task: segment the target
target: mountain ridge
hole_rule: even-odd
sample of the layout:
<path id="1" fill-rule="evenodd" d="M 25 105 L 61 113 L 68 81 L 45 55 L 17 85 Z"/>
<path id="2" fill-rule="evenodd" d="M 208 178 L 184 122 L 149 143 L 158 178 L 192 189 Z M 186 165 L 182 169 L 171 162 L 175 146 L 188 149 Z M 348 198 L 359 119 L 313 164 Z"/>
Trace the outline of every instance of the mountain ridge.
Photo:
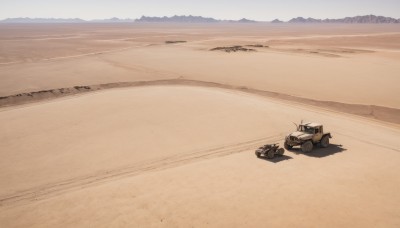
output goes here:
<path id="1" fill-rule="evenodd" d="M 237 23 L 256 23 L 261 21 L 250 20 L 245 18 L 238 20 L 221 20 L 210 17 L 195 16 L 189 15 L 188 16 L 184 15 L 180 16 L 176 15 L 169 17 L 165 16 L 161 17 L 157 17 L 143 16 L 137 19 L 133 19 L 129 18 L 123 19 L 115 17 L 107 19 L 84 20 L 79 18 L 31 18 L 27 17 L 11 18 L 7 18 L 3 20 L 0 20 L 0 23 L 135 23 L 133 22 L 140 23 L 144 22 L 149 23 L 153 22 L 162 23 L 218 23 L 222 22 Z M 320 19 L 300 17 L 293 18 L 286 22 L 276 19 L 269 23 L 334 23 L 359 24 L 394 24 L 400 23 L 400 19 L 396 19 L 391 17 L 379 16 L 374 15 L 370 15 L 358 16 L 335 19 Z"/>
<path id="2" fill-rule="evenodd" d="M 288 21 L 290 23 L 341 23 L 358 24 L 365 23 L 363 24 L 370 23 L 378 24 L 383 23 L 400 23 L 400 19 L 396 19 L 391 17 L 378 16 L 374 15 L 370 15 L 358 16 L 341 18 L 339 19 L 322 19 L 308 18 L 300 17 L 294 18 Z"/>
<path id="3" fill-rule="evenodd" d="M 166 16 L 162 17 L 153 17 L 143 16 L 140 18 L 135 20 L 135 22 L 160 22 L 165 23 L 163 22 L 182 23 L 211 23 L 226 22 L 249 23 L 253 23 L 257 22 L 257 21 L 246 19 L 248 18 L 243 18 L 239 20 L 221 20 L 209 17 L 196 16 L 188 15 L 189 16 L 184 15 L 180 16 L 176 15 L 169 17 Z"/>

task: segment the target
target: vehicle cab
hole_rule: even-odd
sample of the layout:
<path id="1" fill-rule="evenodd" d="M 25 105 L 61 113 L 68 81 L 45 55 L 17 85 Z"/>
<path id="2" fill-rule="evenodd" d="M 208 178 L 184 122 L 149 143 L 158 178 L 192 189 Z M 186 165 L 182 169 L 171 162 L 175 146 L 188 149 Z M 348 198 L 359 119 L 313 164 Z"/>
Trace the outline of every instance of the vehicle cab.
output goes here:
<path id="1" fill-rule="evenodd" d="M 305 124 L 300 124 L 298 128 L 298 131 L 306 133 L 312 135 L 312 141 L 315 142 L 319 142 L 323 136 L 323 128 L 322 124 L 316 123 L 307 123 Z"/>

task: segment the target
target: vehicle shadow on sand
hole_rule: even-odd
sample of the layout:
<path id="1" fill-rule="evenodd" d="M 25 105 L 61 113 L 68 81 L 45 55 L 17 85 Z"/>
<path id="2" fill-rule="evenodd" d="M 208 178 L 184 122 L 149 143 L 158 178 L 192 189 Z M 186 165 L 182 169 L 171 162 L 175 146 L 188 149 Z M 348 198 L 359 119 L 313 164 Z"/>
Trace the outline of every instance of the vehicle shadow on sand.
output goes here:
<path id="1" fill-rule="evenodd" d="M 286 155 L 276 155 L 274 158 L 270 159 L 269 159 L 265 157 L 260 157 L 258 158 L 269 162 L 276 163 L 292 159 L 294 158 Z"/>
<path id="2" fill-rule="evenodd" d="M 326 148 L 322 148 L 318 146 L 315 146 L 313 150 L 311 152 L 307 153 L 302 152 L 300 148 L 293 148 L 290 150 L 286 150 L 289 152 L 291 152 L 297 155 L 301 154 L 306 156 L 320 158 L 326 157 L 332 155 L 346 151 L 346 150 L 348 150 L 341 145 L 335 144 L 331 144 Z"/>

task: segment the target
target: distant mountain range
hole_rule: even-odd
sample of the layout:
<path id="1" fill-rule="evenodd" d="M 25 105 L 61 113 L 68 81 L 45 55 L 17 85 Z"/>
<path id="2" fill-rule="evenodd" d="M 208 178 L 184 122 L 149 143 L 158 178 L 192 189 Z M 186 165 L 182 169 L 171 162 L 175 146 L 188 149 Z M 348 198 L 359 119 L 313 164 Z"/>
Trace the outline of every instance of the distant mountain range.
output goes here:
<path id="1" fill-rule="evenodd" d="M 190 16 L 179 16 L 165 17 L 167 16 L 161 17 L 151 17 L 143 16 L 140 18 L 135 20 L 135 22 L 170 22 L 179 23 L 177 22 L 184 23 L 214 23 L 219 21 L 213 18 L 209 18 L 198 16 L 194 16 L 188 15 Z"/>
<path id="2" fill-rule="evenodd" d="M 217 20 L 217 19 L 198 16 L 191 16 L 193 15 L 185 16 L 180 16 L 174 15 L 176 16 L 168 17 L 151 17 L 143 16 L 140 18 L 135 20 L 135 22 L 161 22 L 182 23 L 207 23 L 228 22 L 249 23 L 255 23 L 256 21 L 251 20 L 244 18 L 236 21 L 234 20 Z"/>
<path id="3" fill-rule="evenodd" d="M 64 18 L 8 18 L 0 21 L 0 23 L 131 23 L 135 22 L 139 23 L 144 22 L 149 23 L 153 22 L 162 23 L 166 22 L 175 23 L 218 23 L 222 22 L 235 23 L 255 23 L 258 21 L 250 20 L 245 18 L 238 20 L 219 20 L 212 18 L 203 17 L 199 16 L 195 16 L 189 15 L 190 16 L 154 17 L 143 16 L 138 19 L 121 19 L 116 17 L 108 19 L 85 20 L 78 18 L 62 19 Z M 322 19 L 306 18 L 300 17 L 294 18 L 288 21 L 288 23 L 366 23 L 400 23 L 400 19 L 397 19 L 389 17 L 370 15 L 361 16 L 349 17 L 339 19 Z M 278 19 L 276 19 L 270 22 L 273 23 L 285 23 Z"/>
<path id="4" fill-rule="evenodd" d="M 278 19 L 274 19 L 276 20 L 271 21 L 271 23 L 284 23 L 284 22 Z"/>
<path id="5" fill-rule="evenodd" d="M 64 19 L 58 18 L 8 18 L 4 20 L 0 20 L 0 23 L 122 23 L 145 22 L 155 22 L 162 23 L 166 22 L 175 23 L 216 23 L 220 22 L 239 23 L 255 23 L 256 21 L 244 18 L 239 20 L 217 20 L 217 19 L 198 16 L 194 16 L 188 15 L 190 16 L 183 16 L 161 17 L 151 17 L 143 16 L 138 19 L 122 19 L 114 17 L 115 18 L 105 19 L 85 20 L 77 18 Z"/>
<path id="6" fill-rule="evenodd" d="M 300 17 L 294 18 L 287 22 L 292 23 L 400 23 L 400 19 L 395 19 L 395 18 L 379 16 L 371 15 L 365 15 L 366 16 L 345 17 L 347 18 L 337 19 L 323 19 L 325 20 L 310 18 L 306 18 Z"/>

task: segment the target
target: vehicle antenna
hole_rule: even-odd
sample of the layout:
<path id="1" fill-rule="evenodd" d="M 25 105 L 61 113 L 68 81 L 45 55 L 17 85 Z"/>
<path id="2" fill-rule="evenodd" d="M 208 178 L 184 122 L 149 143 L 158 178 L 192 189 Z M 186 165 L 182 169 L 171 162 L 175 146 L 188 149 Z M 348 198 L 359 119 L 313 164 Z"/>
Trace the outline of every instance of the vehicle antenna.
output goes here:
<path id="1" fill-rule="evenodd" d="M 296 126 L 296 130 L 298 130 L 298 125 L 294 122 L 292 123 Z"/>

